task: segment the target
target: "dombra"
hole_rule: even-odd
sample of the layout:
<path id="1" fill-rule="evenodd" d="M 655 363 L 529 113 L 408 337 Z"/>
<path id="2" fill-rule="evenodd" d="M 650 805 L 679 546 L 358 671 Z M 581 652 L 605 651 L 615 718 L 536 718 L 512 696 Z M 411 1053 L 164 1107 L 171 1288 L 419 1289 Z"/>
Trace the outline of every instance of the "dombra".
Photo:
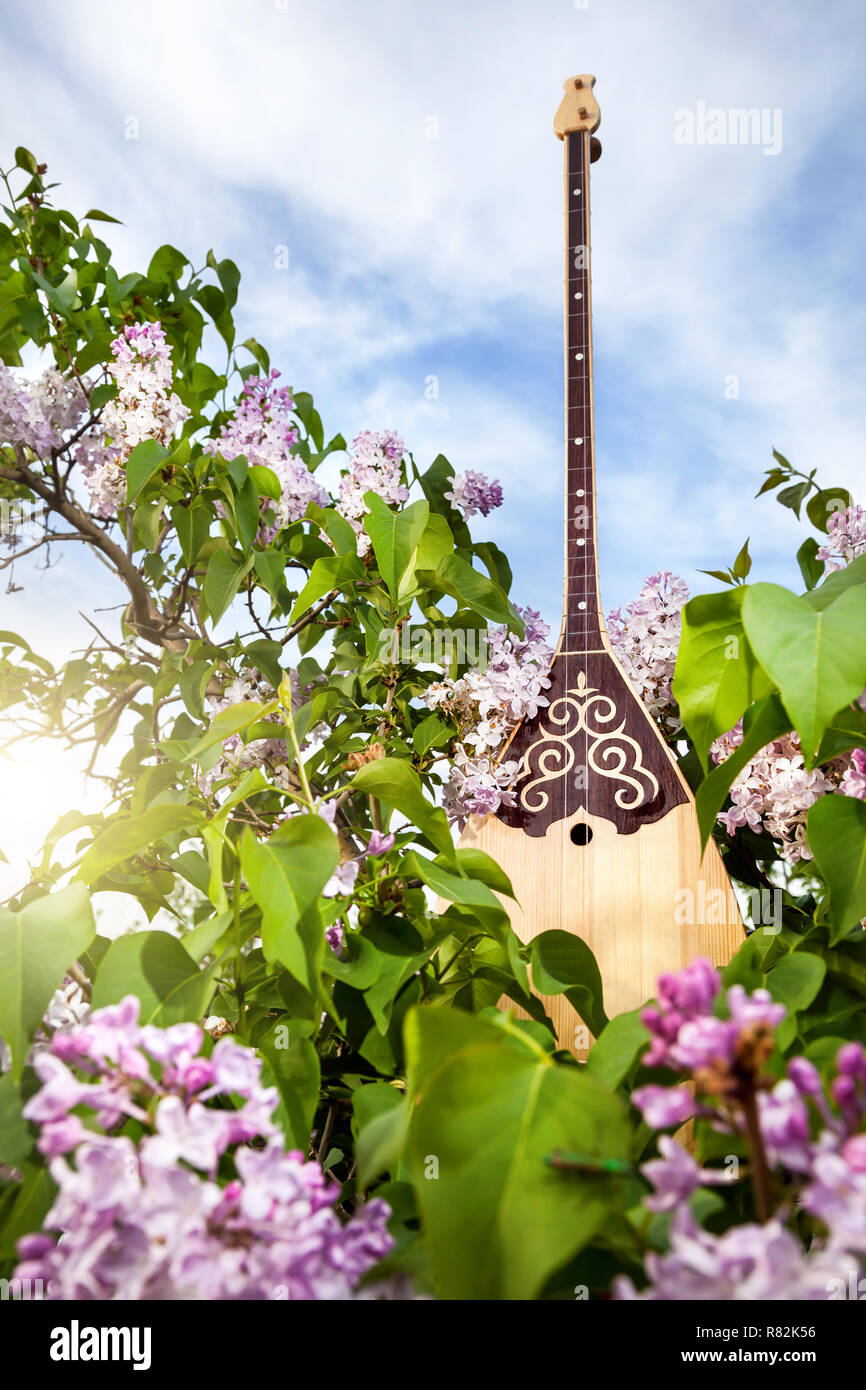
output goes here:
<path id="1" fill-rule="evenodd" d="M 592 134 L 601 119 L 592 91 L 594 76 L 570 78 L 553 126 L 564 145 L 565 255 L 565 572 L 563 624 L 551 669 L 547 708 L 518 725 L 499 757 L 521 764 L 514 788 L 516 805 L 468 822 L 460 844 L 485 849 L 509 875 L 517 900 L 501 899 L 518 936 L 525 942 L 553 928 L 575 933 L 589 945 L 599 963 L 607 1015 L 633 1009 L 654 994 L 658 977 L 703 955 L 718 965 L 727 961 L 744 938 L 738 903 L 713 841 L 703 855 L 692 794 L 656 724 L 630 686 L 614 654 L 603 622 L 598 585 L 589 245 L 589 168 L 602 151 Z M 582 1054 L 589 1044 L 588 1030 L 563 995 L 545 1001 L 561 1045 Z"/>

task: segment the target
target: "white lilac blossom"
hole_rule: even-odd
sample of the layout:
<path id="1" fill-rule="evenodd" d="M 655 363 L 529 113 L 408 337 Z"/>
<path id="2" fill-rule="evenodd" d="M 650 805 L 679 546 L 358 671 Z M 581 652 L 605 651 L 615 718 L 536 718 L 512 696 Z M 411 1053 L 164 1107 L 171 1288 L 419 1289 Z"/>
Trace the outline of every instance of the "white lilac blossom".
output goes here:
<path id="1" fill-rule="evenodd" d="M 815 1064 L 800 1056 L 789 1061 L 786 1077 L 775 1081 L 764 1069 L 786 1010 L 763 989 L 749 994 L 738 984 L 726 991 L 727 1018 L 714 1013 L 720 996 L 720 979 L 708 961 L 700 961 L 659 981 L 658 1002 L 640 1014 L 652 1040 L 643 1064 L 667 1067 L 692 1084 L 690 1092 L 681 1086 L 641 1086 L 631 1097 L 646 1122 L 655 1128 L 674 1128 L 696 1114 L 721 1133 L 743 1135 L 749 1143 L 750 1167 L 762 1164 L 784 1176 L 783 1204 L 761 1224 L 736 1226 L 719 1237 L 698 1227 L 687 1204 L 700 1187 L 727 1181 L 724 1171 L 703 1168 L 667 1135 L 659 1139 L 659 1157 L 641 1167 L 656 1191 L 644 1201 L 650 1211 L 674 1211 L 668 1253 L 646 1257 L 649 1287 L 639 1295 L 628 1278 L 616 1281 L 615 1297 L 648 1299 L 827 1298 L 845 1269 L 859 1270 L 866 1242 L 866 1048 L 857 1041 L 840 1046 L 828 1094 Z M 793 1196 L 820 1227 L 806 1248 L 787 1226 Z"/>
<path id="2" fill-rule="evenodd" d="M 144 441 L 154 439 L 165 446 L 169 445 L 177 425 L 185 420 L 190 412 L 171 389 L 173 372 L 171 354 L 160 322 L 128 325 L 110 346 L 114 360 L 107 369 L 117 385 L 117 395 L 106 406 L 102 416 L 102 427 L 121 464 L 125 464 L 132 449 Z"/>
<path id="3" fill-rule="evenodd" d="M 261 1061 L 253 1051 L 230 1037 L 221 1038 L 207 1055 L 202 1029 L 190 1022 L 164 1028 L 139 1025 L 139 1000 L 129 995 L 120 1004 L 93 1012 L 85 1025 L 57 1035 L 33 1064 L 42 1085 L 26 1104 L 24 1115 L 40 1127 L 39 1145 L 59 1191 L 40 1231 L 20 1240 L 16 1278 L 42 1279 L 49 1299 L 149 1300 L 154 1299 L 351 1299 L 359 1281 L 394 1244 L 385 1227 L 390 1209 L 380 1199 L 369 1202 L 344 1221 L 333 1210 L 340 1189 L 298 1151 L 287 1151 L 273 1119 L 279 1092 L 261 1084 Z M 115 1132 L 128 1118 L 137 1122 L 130 1135 Z"/>
<path id="4" fill-rule="evenodd" d="M 369 538 L 363 528 L 363 519 L 367 511 L 364 494 L 374 492 L 390 505 L 397 507 L 409 498 L 409 491 L 403 482 L 401 469 L 405 448 L 403 439 L 394 431 L 377 432 L 363 431 L 356 436 L 351 446 L 348 471 L 341 477 L 337 510 L 350 521 L 357 538 L 358 553 L 363 556 L 369 549 Z"/>
<path id="5" fill-rule="evenodd" d="M 110 346 L 114 361 L 106 367 L 118 387 L 116 395 L 105 407 L 89 451 L 78 458 L 91 498 L 93 513 L 104 520 L 114 515 L 126 504 L 125 467 L 132 449 L 152 438 L 168 448 L 178 425 L 191 413 L 171 389 L 173 372 L 171 354 L 161 323 L 129 324 Z"/>
<path id="6" fill-rule="evenodd" d="M 816 560 L 825 562 L 827 574 L 842 569 L 853 560 L 866 552 L 866 506 L 852 505 L 845 509 L 834 512 L 828 519 L 827 542 L 816 551 Z"/>
<path id="7" fill-rule="evenodd" d="M 503 503 L 503 490 L 498 480 L 490 480 L 482 473 L 468 469 L 465 474 L 455 475 L 450 490 L 444 492 L 444 497 L 451 502 L 453 507 L 460 510 L 467 519 L 480 512 L 484 517 Z"/>
<path id="8" fill-rule="evenodd" d="M 781 857 L 790 863 L 813 858 L 805 835 L 808 810 L 821 796 L 838 792 L 866 800 L 866 754 L 859 749 L 811 771 L 806 770 L 798 735 L 794 732 L 767 745 L 741 769 L 731 787 L 731 806 L 717 817 L 730 836 L 745 825 L 757 832 L 764 830 L 777 841 Z M 713 744 L 710 751 L 715 763 L 724 762 L 742 742 L 742 721 Z"/>
<path id="9" fill-rule="evenodd" d="M 669 735 L 681 729 L 682 725 L 672 693 L 672 684 L 681 632 L 681 610 L 689 597 L 688 588 L 682 579 L 668 571 L 660 571 L 646 579 L 637 599 L 627 604 L 624 614 L 619 607 L 608 613 L 607 624 L 613 649 L 632 685 L 646 706 Z"/>
<path id="10" fill-rule="evenodd" d="M 472 667 L 464 677 L 433 682 L 423 697 L 429 709 L 441 708 L 458 722 L 458 740 L 444 801 L 450 819 L 462 826 L 471 814 L 485 815 L 515 803 L 514 793 L 510 790 L 519 772 L 519 762 L 502 758 L 502 749 L 515 725 L 523 718 L 533 719 L 548 702 L 542 692 L 549 687 L 548 673 L 553 654 L 545 639 L 550 631 L 537 612 L 529 608 L 518 611 L 525 624 L 522 639 L 503 626 L 488 633 L 488 658 L 484 668 Z"/>
<path id="11" fill-rule="evenodd" d="M 325 507 L 329 501 L 327 494 L 318 484 L 304 461 L 291 452 L 299 437 L 297 427 L 291 417 L 293 402 L 290 389 L 275 385 L 280 373 L 274 368 L 268 377 L 248 377 L 231 420 L 220 429 L 219 437 L 205 442 L 204 451 L 231 459 L 243 454 L 250 466 L 267 466 L 279 480 L 281 494 L 279 502 L 266 497 L 259 501 L 263 519 L 257 536 L 262 545 L 270 544 L 279 530 L 304 516 L 311 501 Z"/>

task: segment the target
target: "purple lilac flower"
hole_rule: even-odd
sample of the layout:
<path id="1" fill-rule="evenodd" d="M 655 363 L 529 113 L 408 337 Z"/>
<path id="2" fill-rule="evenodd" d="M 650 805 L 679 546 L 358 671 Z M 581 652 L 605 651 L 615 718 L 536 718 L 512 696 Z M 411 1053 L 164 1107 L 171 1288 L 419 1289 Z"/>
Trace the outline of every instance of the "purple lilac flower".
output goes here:
<path id="1" fill-rule="evenodd" d="M 187 1022 L 164 1029 L 138 1025 L 138 1000 L 131 996 L 112 1008 L 94 1011 L 87 1024 L 58 1035 L 34 1063 L 43 1086 L 26 1105 L 25 1116 L 41 1125 L 40 1143 L 58 1191 L 43 1231 L 20 1240 L 17 1278 L 43 1279 L 50 1299 L 346 1299 L 355 1297 L 355 1285 L 393 1246 L 385 1225 L 390 1212 L 385 1202 L 372 1200 L 343 1222 L 333 1208 L 340 1189 L 298 1151 L 287 1152 L 272 1119 L 279 1093 L 262 1085 L 260 1058 L 233 1038 L 221 1038 L 209 1058 L 201 1055 L 202 1030 Z M 143 1131 L 140 1139 L 82 1126 L 78 1110 L 90 1110 L 90 1123 L 112 1129 L 125 1115 L 135 1114 Z M 391 1297 L 387 1287 L 376 1286 L 363 1297 Z M 224 1165 L 230 1158 L 235 1175 L 224 1178 Z M 262 1147 L 244 1147 L 252 1139 Z"/>
<path id="2" fill-rule="evenodd" d="M 268 377 L 248 377 L 231 420 L 221 428 L 219 436 L 203 445 L 206 453 L 218 453 L 229 459 L 243 455 L 251 466 L 261 465 L 270 469 L 279 481 L 281 493 L 279 503 L 267 497 L 260 500 L 260 508 L 263 518 L 257 538 L 264 545 L 270 544 L 279 530 L 304 516 L 311 501 L 323 507 L 328 505 L 328 495 L 317 483 L 304 461 L 291 452 L 299 437 L 297 427 L 291 417 L 293 400 L 289 389 L 275 386 L 280 373 L 274 368 Z M 265 522 L 264 517 L 268 512 L 275 513 L 273 523 Z"/>
<path id="3" fill-rule="evenodd" d="M 644 1064 L 649 1067 L 673 1064 L 669 1049 L 677 1040 L 681 1026 L 699 1017 L 710 1014 L 721 983 L 717 972 L 709 959 L 697 959 L 678 973 L 661 975 L 658 984 L 658 1005 L 648 1007 L 641 1012 L 641 1020 L 652 1036 L 652 1043 L 644 1058 Z"/>
<path id="4" fill-rule="evenodd" d="M 827 1300 L 828 1281 L 839 1276 L 839 1258 L 826 1251 L 805 1252 L 798 1239 L 776 1218 L 763 1225 L 751 1224 L 735 1226 L 719 1237 L 702 1229 L 696 1223 L 688 1207 L 684 1206 L 675 1213 L 670 1228 L 671 1252 L 646 1256 L 646 1269 L 651 1281 L 649 1287 L 639 1294 L 630 1280 L 621 1276 L 614 1281 L 613 1295 L 615 1299 L 659 1301 L 754 1301 Z"/>
<path id="5" fill-rule="evenodd" d="M 465 474 L 455 475 L 450 489 L 443 494 L 467 519 L 479 512 L 486 517 L 494 509 L 503 504 L 503 490 L 498 480 L 490 480 L 482 473 L 468 469 Z"/>

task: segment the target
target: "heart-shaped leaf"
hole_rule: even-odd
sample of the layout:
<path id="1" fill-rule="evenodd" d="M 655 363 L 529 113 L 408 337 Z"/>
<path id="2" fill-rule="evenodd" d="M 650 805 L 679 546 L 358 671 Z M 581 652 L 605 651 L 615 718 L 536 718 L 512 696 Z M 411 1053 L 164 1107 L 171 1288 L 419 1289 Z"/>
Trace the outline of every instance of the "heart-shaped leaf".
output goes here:
<path id="1" fill-rule="evenodd" d="M 819 799 L 809 810 L 807 820 L 807 840 L 830 891 L 830 911 L 832 922 L 831 945 L 840 940 L 866 917 L 866 804 L 858 799 L 841 795 L 828 795 Z"/>
<path id="2" fill-rule="evenodd" d="M 801 740 L 806 765 L 812 767 L 823 733 L 835 714 L 860 694 L 866 685 L 866 585 L 846 590 L 826 608 L 817 611 L 812 603 L 777 585 L 761 583 L 747 590 L 743 606 L 743 618 L 748 638 L 759 660 L 780 690 L 782 699 Z"/>
<path id="3" fill-rule="evenodd" d="M 708 765 L 709 749 L 714 740 L 732 728 L 749 704 L 767 693 L 771 682 L 757 661 L 744 633 L 742 611 L 746 588 L 739 586 L 723 592 L 696 596 L 682 610 L 682 630 L 673 688 L 683 722 L 705 769 Z"/>
<path id="4" fill-rule="evenodd" d="M 28 1047 L 56 988 L 60 985 L 67 967 L 78 959 L 90 945 L 95 933 L 89 896 L 82 884 L 73 884 L 56 893 L 35 899 L 19 912 L 0 911 L 0 1033 L 12 1053 L 12 1077 L 17 1081 L 20 1077 Z"/>

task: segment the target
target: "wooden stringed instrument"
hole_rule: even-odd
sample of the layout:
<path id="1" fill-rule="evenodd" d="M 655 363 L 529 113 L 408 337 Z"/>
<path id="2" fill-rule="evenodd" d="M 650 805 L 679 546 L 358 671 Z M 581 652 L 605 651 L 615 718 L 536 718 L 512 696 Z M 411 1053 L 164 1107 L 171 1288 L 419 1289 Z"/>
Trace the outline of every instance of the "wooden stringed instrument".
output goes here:
<path id="1" fill-rule="evenodd" d="M 550 672 L 547 707 L 518 725 L 500 756 L 519 761 L 515 806 L 468 822 L 460 843 L 485 849 L 509 874 L 518 902 L 502 899 L 517 934 L 524 942 L 553 927 L 575 933 L 589 945 L 599 963 L 608 1015 L 632 1009 L 655 994 L 659 973 L 677 970 L 700 955 L 725 964 L 744 938 L 737 901 L 715 844 L 711 840 L 703 857 L 692 794 L 655 722 L 627 680 L 611 648 L 600 605 L 597 558 L 589 238 L 589 170 L 602 148 L 592 134 L 601 120 L 590 74 L 569 79 L 553 125 L 564 146 L 565 243 L 565 576 L 563 625 Z M 590 1036 L 562 994 L 545 1002 L 561 1046 L 585 1054 Z"/>

